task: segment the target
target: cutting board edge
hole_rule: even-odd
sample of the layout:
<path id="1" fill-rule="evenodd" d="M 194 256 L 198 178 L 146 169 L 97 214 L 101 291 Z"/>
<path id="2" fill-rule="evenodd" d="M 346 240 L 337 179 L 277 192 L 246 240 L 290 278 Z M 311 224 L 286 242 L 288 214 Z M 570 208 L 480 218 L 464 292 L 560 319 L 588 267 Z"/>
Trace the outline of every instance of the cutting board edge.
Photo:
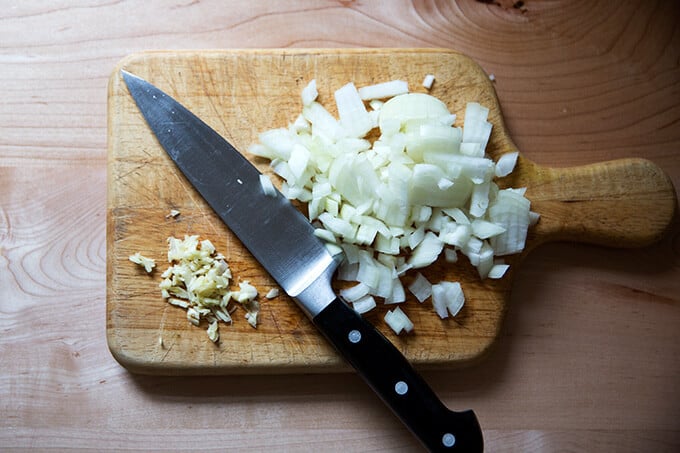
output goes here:
<path id="1" fill-rule="evenodd" d="M 109 350 L 116 362 L 132 374 L 154 376 L 227 376 L 250 375 L 297 375 L 301 374 L 312 375 L 354 373 L 356 371 L 338 356 L 336 361 L 331 363 L 289 364 L 273 364 L 263 365 L 238 363 L 208 367 L 202 364 L 196 365 L 189 365 L 167 362 L 150 362 L 143 355 L 129 354 L 119 344 L 109 330 L 106 337 Z M 466 359 L 452 361 L 438 360 L 427 362 L 416 360 L 409 360 L 414 367 L 420 371 L 437 371 L 465 369 L 473 367 L 485 361 L 496 349 L 499 342 L 500 334 L 490 341 L 482 351 Z"/>
<path id="2" fill-rule="evenodd" d="M 150 49 L 133 52 L 122 57 L 114 66 L 110 79 L 118 77 L 120 69 L 124 69 L 125 65 L 142 58 L 154 57 L 173 54 L 182 57 L 199 54 L 204 55 L 228 54 L 239 55 L 279 55 L 283 56 L 292 55 L 312 55 L 347 54 L 363 54 L 428 53 L 451 54 L 462 56 L 481 68 L 479 64 L 470 57 L 455 49 L 442 47 L 373 47 L 369 48 L 363 47 L 319 47 L 283 48 L 273 47 L 271 48 L 212 48 L 202 49 L 198 48 L 180 49 Z"/>

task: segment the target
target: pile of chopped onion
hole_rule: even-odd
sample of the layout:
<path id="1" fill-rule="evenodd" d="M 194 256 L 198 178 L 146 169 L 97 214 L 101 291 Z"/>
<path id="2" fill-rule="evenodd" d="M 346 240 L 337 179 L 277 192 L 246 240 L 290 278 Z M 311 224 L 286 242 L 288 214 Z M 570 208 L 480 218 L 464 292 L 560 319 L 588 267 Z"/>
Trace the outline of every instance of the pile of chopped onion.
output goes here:
<path id="1" fill-rule="evenodd" d="M 463 127 L 455 126 L 456 118 L 442 101 L 428 94 L 408 92 L 406 81 L 393 81 L 357 89 L 353 83 L 346 84 L 333 93 L 338 114 L 337 120 L 319 101 L 316 81 L 312 80 L 302 91 L 302 113 L 288 127 L 263 131 L 249 150 L 252 154 L 269 159 L 274 172 L 283 179 L 281 190 L 286 197 L 307 203 L 309 220 L 317 227 L 316 235 L 327 242 L 331 251 L 345 254 L 337 278 L 359 283 L 341 294 L 358 312 L 363 313 L 376 307 L 375 298 L 380 297 L 388 304 L 405 302 L 406 297 L 401 278 L 408 270 L 426 268 L 444 254 L 446 261 L 456 262 L 459 254 L 466 256 L 482 278 L 501 278 L 509 267 L 498 257 L 519 252 L 524 248 L 528 227 L 539 217 L 530 211 L 530 202 L 524 195 L 524 189 L 500 189 L 493 180 L 512 173 L 519 153 L 504 154 L 496 163 L 485 154 L 493 126 L 488 121 L 488 109 L 475 102 L 467 103 Z M 465 300 L 459 283 L 443 282 L 432 285 L 420 275 L 409 288 L 421 303 L 431 296 L 435 310 L 441 318 L 458 313 Z M 408 332 L 400 310 L 391 319 L 402 320 L 395 324 Z M 263 191 L 270 192 L 269 179 L 262 179 Z M 371 141 L 368 134 L 377 129 L 380 137 Z"/>
<path id="2" fill-rule="evenodd" d="M 232 323 L 231 311 L 228 306 L 231 300 L 240 303 L 246 311 L 246 320 L 256 328 L 259 309 L 257 289 L 246 281 L 239 283 L 239 290 L 229 291 L 232 275 L 224 256 L 216 252 L 215 248 L 209 240 L 199 241 L 198 236 L 185 236 L 184 241 L 173 237 L 168 237 L 168 262 L 172 264 L 162 275 L 163 279 L 159 285 L 163 297 L 171 304 L 187 310 L 187 320 L 197 327 L 203 319 L 208 322 L 207 334 L 211 341 L 215 342 L 219 341 L 218 322 Z"/>

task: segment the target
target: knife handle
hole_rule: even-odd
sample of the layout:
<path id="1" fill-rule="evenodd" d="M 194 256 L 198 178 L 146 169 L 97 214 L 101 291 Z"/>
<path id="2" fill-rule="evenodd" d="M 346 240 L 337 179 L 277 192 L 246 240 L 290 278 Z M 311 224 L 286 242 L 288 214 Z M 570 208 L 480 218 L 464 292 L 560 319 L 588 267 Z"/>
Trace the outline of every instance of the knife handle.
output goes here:
<path id="1" fill-rule="evenodd" d="M 473 411 L 454 412 L 447 408 L 423 379 L 413 368 L 400 351 L 371 324 L 338 297 L 313 318 L 313 322 L 370 386 L 422 443 L 429 451 L 458 452 L 483 452 L 483 439 L 481 429 Z"/>

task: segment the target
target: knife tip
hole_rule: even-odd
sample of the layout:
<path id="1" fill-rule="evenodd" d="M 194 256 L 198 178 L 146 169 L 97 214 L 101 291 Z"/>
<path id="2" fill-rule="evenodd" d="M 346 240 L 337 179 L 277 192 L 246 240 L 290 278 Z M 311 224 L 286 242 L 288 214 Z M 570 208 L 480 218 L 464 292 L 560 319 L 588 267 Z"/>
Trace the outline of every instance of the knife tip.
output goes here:
<path id="1" fill-rule="evenodd" d="M 144 81 L 140 77 L 135 75 L 124 69 L 120 69 L 120 73 L 122 76 L 125 82 L 129 85 L 131 81 Z"/>

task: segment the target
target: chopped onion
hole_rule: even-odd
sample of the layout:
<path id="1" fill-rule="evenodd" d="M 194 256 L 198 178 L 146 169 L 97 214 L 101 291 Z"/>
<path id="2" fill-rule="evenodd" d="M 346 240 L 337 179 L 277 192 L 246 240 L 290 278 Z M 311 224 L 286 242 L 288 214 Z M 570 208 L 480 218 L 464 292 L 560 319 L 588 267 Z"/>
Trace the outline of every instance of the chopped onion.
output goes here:
<path id="1" fill-rule="evenodd" d="M 391 283 L 390 294 L 384 298 L 386 304 L 392 304 L 401 303 L 406 301 L 406 294 L 404 288 L 398 275 L 392 278 Z"/>
<path id="2" fill-rule="evenodd" d="M 432 295 L 432 286 L 430 282 L 418 271 L 415 278 L 411 284 L 408 288 L 414 295 L 419 302 L 423 302 Z"/>
<path id="3" fill-rule="evenodd" d="M 529 221 L 530 226 L 532 226 L 536 224 L 539 220 L 541 215 L 535 212 L 531 211 L 529 213 Z"/>
<path id="4" fill-rule="evenodd" d="M 504 227 L 488 221 L 479 219 L 475 219 L 471 224 L 472 232 L 477 238 L 482 239 L 487 239 L 493 236 L 496 236 L 506 231 Z"/>
<path id="5" fill-rule="evenodd" d="M 422 83 L 423 87 L 424 87 L 429 90 L 431 89 L 435 79 L 434 75 L 430 74 L 427 74 L 424 79 Z"/>
<path id="6" fill-rule="evenodd" d="M 445 260 L 450 263 L 455 263 L 458 261 L 458 257 L 455 249 L 450 248 L 446 248 L 444 251 L 445 255 Z"/>
<path id="7" fill-rule="evenodd" d="M 303 115 L 305 119 L 311 123 L 314 134 L 328 140 L 336 141 L 344 136 L 344 131 L 338 122 L 322 105 L 315 101 L 310 104 L 305 106 L 303 110 Z"/>
<path id="8" fill-rule="evenodd" d="M 488 278 L 493 279 L 498 279 L 502 278 L 504 274 L 505 274 L 509 267 L 509 265 L 507 264 L 494 264 L 491 268 L 488 273 Z"/>
<path id="9" fill-rule="evenodd" d="M 350 137 L 362 137 L 374 127 L 373 121 L 364 106 L 362 99 L 353 83 L 349 83 L 334 92 L 340 123 Z"/>
<path id="10" fill-rule="evenodd" d="M 292 148 L 296 141 L 288 129 L 282 128 L 265 131 L 258 135 L 258 139 L 263 146 L 261 147 L 253 145 L 249 148 L 249 151 L 261 157 L 272 159 L 281 159 L 286 160 L 289 158 Z"/>
<path id="11" fill-rule="evenodd" d="M 412 331 L 414 326 L 410 319 L 407 316 L 398 306 L 395 309 L 386 313 L 384 319 L 385 321 L 398 336 L 402 331 L 408 332 L 407 333 Z"/>
<path id="12" fill-rule="evenodd" d="M 495 162 L 486 155 L 486 147 L 491 138 L 492 124 L 488 121 L 489 109 L 475 102 L 467 103 L 462 127 L 456 126 L 456 117 L 441 100 L 425 93 L 409 93 L 407 83 L 399 80 L 358 88 L 351 81 L 333 92 L 338 119 L 319 102 L 315 79 L 302 90 L 302 114 L 286 128 L 273 129 L 258 135 L 259 141 L 249 148 L 251 153 L 271 160 L 272 170 L 283 179 L 281 191 L 286 197 L 307 203 L 309 220 L 317 227 L 315 234 L 325 241 L 332 254 L 343 252 L 344 260 L 339 267 L 338 279 L 360 282 L 346 294 L 349 301 L 370 305 L 370 298 L 380 297 L 387 303 L 398 303 L 407 299 L 400 278 L 411 269 L 425 268 L 443 255 L 447 262 L 457 262 L 461 253 L 476 268 L 481 278 L 501 278 L 508 269 L 507 265 L 496 261 L 495 257 L 520 252 L 524 247 L 528 228 L 540 218 L 532 211 L 523 189 L 499 189 L 493 178 L 506 176 L 515 168 L 518 152 L 506 153 Z M 433 304 L 440 316 L 457 313 L 465 299 L 459 284 L 453 281 L 431 286 Z M 421 280 L 417 277 L 414 283 L 418 301 L 426 300 L 427 285 L 420 289 Z M 427 89 L 434 78 L 429 74 L 423 82 Z"/>
<path id="13" fill-rule="evenodd" d="M 367 295 L 353 302 L 352 305 L 353 308 L 357 313 L 362 314 L 374 309 L 377 305 L 374 297 L 370 295 Z"/>
<path id="14" fill-rule="evenodd" d="M 260 174 L 259 177 L 260 182 L 263 192 L 266 196 L 275 197 L 277 192 L 271 180 L 268 175 Z"/>
<path id="15" fill-rule="evenodd" d="M 501 156 L 496 163 L 495 175 L 499 177 L 503 177 L 509 175 L 513 171 L 516 164 L 519 153 L 517 152 L 510 152 L 512 153 L 507 153 Z"/>
<path id="16" fill-rule="evenodd" d="M 334 257 L 342 254 L 342 248 L 337 245 L 333 243 L 326 243 L 325 246 L 330 255 Z"/>
<path id="17" fill-rule="evenodd" d="M 319 228 L 318 228 L 314 230 L 314 235 L 319 238 L 327 242 L 328 243 L 336 243 L 337 241 L 335 235 L 330 231 L 325 229 Z"/>
<path id="18" fill-rule="evenodd" d="M 517 253 L 523 250 L 530 221 L 530 206 L 529 201 L 520 194 L 508 189 L 499 191 L 493 204 L 489 209 L 489 220 L 505 228 L 505 232 L 490 239 L 491 243 L 496 255 L 500 256 Z"/>
<path id="19" fill-rule="evenodd" d="M 404 127 L 407 132 L 411 128 L 416 127 L 430 120 L 436 121 L 440 118 L 447 117 L 451 114 L 446 106 L 443 102 L 436 98 L 427 94 L 419 93 L 408 93 L 394 97 L 387 101 L 380 109 L 379 124 L 382 133 L 384 134 L 392 128 L 387 126 L 396 121 L 398 125 L 398 130 Z"/>
<path id="20" fill-rule="evenodd" d="M 302 101 L 303 106 L 308 106 L 317 99 L 318 93 L 315 79 L 312 79 L 309 83 L 302 91 L 301 95 Z"/>
<path id="21" fill-rule="evenodd" d="M 366 100 L 390 98 L 402 94 L 408 93 L 408 83 L 400 80 L 395 80 L 386 82 L 359 88 L 358 92 L 362 100 Z"/>
<path id="22" fill-rule="evenodd" d="M 427 232 L 419 245 L 414 250 L 409 259 L 408 263 L 415 269 L 426 267 L 434 262 L 442 251 L 445 244 L 432 232 Z"/>
<path id="23" fill-rule="evenodd" d="M 479 143 L 481 149 L 485 149 L 491 134 L 492 125 L 487 120 L 489 109 L 477 103 L 473 102 L 467 104 L 465 114 L 464 125 L 463 142 L 470 143 L 470 142 Z"/>
<path id="24" fill-rule="evenodd" d="M 408 242 L 408 246 L 412 249 L 414 249 L 421 243 L 425 236 L 425 228 L 423 224 L 417 228 L 409 235 L 407 240 Z"/>
<path id="25" fill-rule="evenodd" d="M 489 204 L 489 198 L 490 182 L 486 181 L 479 184 L 475 184 L 471 194 L 469 211 L 471 216 L 479 218 L 483 217 Z"/>
<path id="26" fill-rule="evenodd" d="M 447 317 L 449 313 L 455 317 L 463 306 L 465 301 L 465 298 L 460 283 L 456 282 L 448 282 L 444 281 L 432 286 L 432 300 L 435 310 L 442 320 Z"/>
<path id="27" fill-rule="evenodd" d="M 349 302 L 355 302 L 369 294 L 370 289 L 365 283 L 359 283 L 353 287 L 344 289 L 340 291 L 340 295 Z"/>
<path id="28" fill-rule="evenodd" d="M 304 146 L 299 144 L 296 144 L 292 147 L 290 157 L 287 163 L 291 173 L 295 180 L 301 180 L 309 162 L 310 156 L 310 152 Z"/>

